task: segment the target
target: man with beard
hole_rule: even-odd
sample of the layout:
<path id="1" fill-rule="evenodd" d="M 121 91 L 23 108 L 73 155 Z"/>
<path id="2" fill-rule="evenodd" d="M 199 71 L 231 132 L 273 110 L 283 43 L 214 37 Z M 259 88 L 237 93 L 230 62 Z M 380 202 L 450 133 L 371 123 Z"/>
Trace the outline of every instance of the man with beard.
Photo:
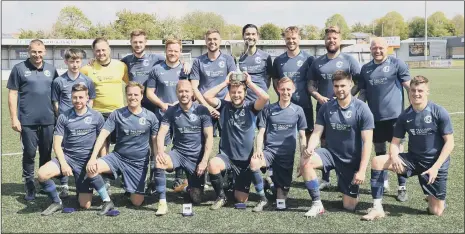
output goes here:
<path id="1" fill-rule="evenodd" d="M 243 39 L 245 42 L 245 49 L 246 53 L 241 56 L 238 62 L 238 65 L 241 71 L 246 72 L 252 77 L 252 81 L 256 84 L 262 89 L 268 91 L 271 83 L 272 65 L 272 60 L 270 55 L 262 50 L 257 48 L 257 43 L 259 39 L 259 34 L 257 26 L 253 24 L 248 24 L 243 27 L 242 32 Z M 248 88 L 247 93 L 246 100 L 251 102 L 255 101 L 258 97 Z"/>
<path id="2" fill-rule="evenodd" d="M 90 208 L 92 199 L 92 187 L 86 177 L 86 168 L 85 166 L 91 155 L 94 143 L 104 124 L 103 116 L 89 107 L 87 105 L 89 98 L 87 85 L 77 83 L 72 86 L 71 95 L 73 108 L 65 111 L 59 115 L 55 129 L 54 135 L 53 146 L 56 157 L 38 169 L 38 179 L 43 189 L 48 195 L 53 202 L 41 215 L 47 216 L 59 211 L 63 208 L 62 202 L 56 191 L 56 185 L 50 178 L 61 175 L 66 176 L 74 176 L 80 207 L 86 209 Z M 99 181 L 102 186 L 104 183 L 103 179 L 100 177 L 95 179 Z M 106 190 L 104 185 L 100 189 Z"/>
<path id="3" fill-rule="evenodd" d="M 396 121 L 398 117 L 404 109 L 404 98 L 402 86 L 408 91 L 410 83 L 410 73 L 407 65 L 401 60 L 387 55 L 387 43 L 385 39 L 381 38 L 374 38 L 371 43 L 371 53 L 374 60 L 362 66 L 359 83 L 360 92 L 359 99 L 367 102 L 374 116 L 375 124 L 373 139 L 376 156 L 382 155 L 386 155 L 386 142 L 391 142 Z M 402 175 L 398 175 L 398 189 L 397 200 L 403 202 L 408 199 L 406 187 L 406 178 Z M 384 193 L 388 190 L 389 186 L 388 179 L 388 171 L 384 171 Z M 403 145 L 400 143 L 400 152 L 403 153 Z"/>
<path id="4" fill-rule="evenodd" d="M 232 170 L 235 176 L 234 191 L 234 196 L 239 203 L 244 203 L 248 198 L 248 194 L 251 182 L 249 166 L 253 151 L 253 145 L 255 136 L 256 122 L 257 115 L 265 106 L 269 100 L 269 96 L 265 90 L 263 90 L 253 83 L 249 74 L 245 73 L 246 78 L 246 82 L 230 81 L 232 74 L 231 72 L 225 81 L 214 87 L 205 93 L 205 100 L 212 106 L 219 110 L 221 114 L 220 123 L 223 132 L 221 136 L 218 155 L 209 161 L 208 172 L 210 176 L 211 182 L 217 196 L 216 200 L 210 209 L 215 210 L 219 209 L 225 204 L 227 199 L 223 189 L 223 180 L 221 172 L 228 170 Z M 248 86 L 259 98 L 254 102 L 244 101 Z M 231 102 L 217 97 L 220 92 L 228 86 Z"/>
<path id="5" fill-rule="evenodd" d="M 326 54 L 317 58 L 311 66 L 310 71 L 310 93 L 317 101 L 316 111 L 317 115 L 321 105 L 333 99 L 334 95 L 332 84 L 332 77 L 336 70 L 341 70 L 351 74 L 354 82 L 357 82 L 360 71 L 360 65 L 351 55 L 340 52 L 341 38 L 341 32 L 338 26 L 332 26 L 325 29 L 325 44 L 327 52 Z M 330 187 L 330 176 L 329 172 L 323 172 L 320 190 Z M 321 142 L 323 148 L 326 144 L 325 135 L 323 131 Z"/>
<path id="6" fill-rule="evenodd" d="M 168 209 L 166 201 L 166 179 L 165 170 L 172 170 L 176 168 L 181 168 L 187 171 L 189 186 L 187 189 L 191 201 L 195 204 L 201 203 L 201 194 L 204 188 L 204 174 L 213 145 L 213 130 L 210 115 L 208 109 L 204 106 L 192 101 L 193 91 L 191 84 L 188 80 L 180 80 L 177 84 L 176 88 L 178 104 L 168 109 L 163 117 L 162 123 L 157 136 L 157 151 L 155 171 L 156 189 L 160 195 L 160 199 L 156 215 L 163 215 L 167 213 Z M 163 147 L 163 140 L 170 127 L 174 130 L 173 139 L 173 146 L 170 152 L 166 154 Z"/>
<path id="7" fill-rule="evenodd" d="M 153 111 L 160 121 L 169 108 L 177 104 L 178 100 L 176 96 L 176 86 L 179 80 L 187 79 L 188 75 L 183 71 L 183 65 L 180 61 L 180 56 L 182 49 L 181 41 L 170 39 L 165 44 L 166 60 L 157 65 L 149 72 L 146 91 L 149 101 L 155 106 Z M 147 189 L 154 189 L 154 173 L 155 168 L 151 168 L 149 188 Z M 171 143 L 171 136 L 172 129 L 170 129 L 165 136 L 164 145 L 165 147 Z M 174 188 L 176 192 L 182 191 L 186 184 L 182 184 L 178 181 L 175 182 Z M 176 172 L 180 172 L 175 174 L 180 178 L 180 173 L 182 173 L 182 169 L 175 168 Z"/>
<path id="8" fill-rule="evenodd" d="M 446 206 L 447 180 L 449 167 L 451 162 L 450 155 L 454 148 L 454 140 L 452 124 L 449 113 L 442 107 L 428 100 L 429 90 L 429 82 L 427 78 L 423 76 L 416 76 L 410 81 L 409 94 L 411 105 L 401 113 L 397 120 L 394 130 L 393 138 L 391 142 L 389 155 L 378 156 L 372 159 L 371 169 L 371 191 L 373 199 L 373 208 L 369 208 L 369 213 L 361 218 L 363 220 L 373 220 L 383 218 L 385 215 L 382 205 L 383 191 L 383 170 L 389 170 L 408 177 L 417 175 L 424 194 L 427 195 L 428 205 L 427 212 L 432 215 L 441 216 Z M 401 140 L 407 132 L 409 140 L 407 153 L 400 153 Z"/>
<path id="9" fill-rule="evenodd" d="M 299 106 L 291 102 L 292 96 L 296 89 L 294 83 L 290 78 L 284 77 L 278 81 L 279 101 L 266 107 L 259 115 L 259 131 L 256 142 L 256 151 L 253 156 L 250 163 L 250 168 L 252 172 L 252 181 L 260 197 L 260 201 L 253 209 L 254 212 L 261 212 L 268 202 L 264 190 L 263 180 L 260 171 L 261 168 L 273 168 L 274 173 L 272 177 L 277 190 L 277 199 L 286 199 L 291 185 L 295 152 L 297 140 L 297 129 L 299 134 L 300 142 L 300 152 L 304 152 L 307 146 L 305 132 L 307 128 L 306 119 L 303 109 Z"/>
<path id="10" fill-rule="evenodd" d="M 130 197 L 131 203 L 135 206 L 140 206 L 144 200 L 145 181 L 148 168 L 150 153 L 150 143 L 155 150 L 156 148 L 156 135 L 158 131 L 159 123 L 155 115 L 151 112 L 141 106 L 141 101 L 143 96 L 144 88 L 139 82 L 130 81 L 125 88 L 127 102 L 127 106 L 118 109 L 112 112 L 105 123 L 102 130 L 96 140 L 92 154 L 86 166 L 87 176 L 95 187 L 101 187 L 100 183 L 96 184 L 95 178 L 100 174 L 110 174 L 114 179 L 119 175 L 124 175 L 124 190 L 130 193 Z M 105 140 L 112 132 L 116 132 L 116 144 L 113 152 L 103 157 L 97 159 L 97 155 L 99 151 L 105 144 Z M 108 198 L 103 205 L 99 215 L 104 215 L 110 210 L 114 208 L 113 202 Z"/>
<path id="11" fill-rule="evenodd" d="M 130 81 L 135 81 L 143 85 L 146 89 L 144 92 L 144 97 L 142 101 L 142 106 L 147 109 L 155 113 L 157 110 L 156 104 L 149 100 L 149 96 L 147 90 L 148 86 L 147 83 L 150 71 L 157 65 L 165 61 L 164 57 L 158 54 L 149 53 L 145 53 L 145 50 L 147 42 L 147 35 L 145 31 L 140 29 L 134 29 L 130 35 L 130 41 L 132 49 L 132 54 L 124 57 L 121 61 L 127 65 L 129 78 Z M 178 189 L 182 182 L 182 170 L 175 170 L 175 182 L 173 187 Z M 183 71 L 186 75 L 190 73 L 190 64 L 181 61 L 183 67 Z M 149 194 L 153 193 L 154 191 L 153 183 L 149 182 L 147 190 Z M 170 137 L 168 134 L 165 144 L 167 146 L 170 142 Z M 152 176 L 149 178 L 153 179 Z"/>
<path id="12" fill-rule="evenodd" d="M 208 51 L 204 54 L 200 56 L 193 62 L 192 71 L 190 78 L 194 91 L 194 95 L 198 102 L 207 107 L 213 117 L 214 135 L 218 126 L 218 122 L 219 112 L 206 101 L 203 95 L 212 88 L 222 83 L 226 80 L 228 74 L 236 70 L 236 66 L 233 57 L 223 53 L 219 50 L 221 43 L 221 39 L 220 32 L 215 29 L 209 29 L 205 35 L 205 41 Z M 229 100 L 228 90 L 226 89 L 216 94 L 216 98 Z"/>
<path id="13" fill-rule="evenodd" d="M 337 71 L 332 77 L 334 95 L 336 95 L 336 100 L 331 100 L 322 105 L 316 119 L 315 128 L 310 138 L 308 145 L 300 162 L 300 172 L 302 175 L 307 189 L 312 199 L 312 205 L 309 211 L 304 215 L 307 217 L 315 217 L 324 213 L 325 211 L 320 199 L 320 193 L 319 184 L 315 169 L 326 171 L 331 169 L 335 169 L 338 176 L 338 185 L 343 195 L 342 201 L 344 208 L 350 211 L 354 211 L 358 203 L 359 187 L 365 180 L 365 172 L 370 159 L 374 123 L 373 116 L 367 104 L 355 98 L 350 94 L 353 87 L 353 82 L 350 74 L 344 71 Z M 326 131 L 327 144 L 322 148 L 316 149 L 323 131 Z"/>
<path id="14" fill-rule="evenodd" d="M 56 68 L 51 64 L 44 62 L 43 58 L 46 53 L 45 45 L 41 40 L 35 39 L 30 42 L 28 48 L 29 58 L 23 62 L 16 64 L 13 68 L 8 79 L 7 88 L 9 89 L 8 98 L 8 104 L 11 121 L 11 126 L 13 130 L 20 133 L 20 137 L 23 149 L 22 166 L 22 174 L 25 184 L 25 200 L 30 201 L 35 199 L 36 194 L 34 182 L 34 171 L 35 159 L 37 147 L 39 148 L 39 167 L 51 160 L 53 132 L 55 121 L 52 101 L 50 97 L 53 80 L 58 76 Z"/>

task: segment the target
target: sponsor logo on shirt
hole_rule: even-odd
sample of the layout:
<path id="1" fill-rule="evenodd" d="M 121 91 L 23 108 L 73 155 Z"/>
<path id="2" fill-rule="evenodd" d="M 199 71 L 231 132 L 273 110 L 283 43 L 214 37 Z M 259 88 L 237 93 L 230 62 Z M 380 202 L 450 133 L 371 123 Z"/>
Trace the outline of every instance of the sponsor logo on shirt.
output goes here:
<path id="1" fill-rule="evenodd" d="M 333 130 L 344 131 L 350 131 L 351 129 L 351 125 L 347 124 L 333 123 L 331 123 L 331 126 Z"/>
<path id="2" fill-rule="evenodd" d="M 413 136 L 414 135 L 428 135 L 433 134 L 433 129 L 431 128 L 424 128 L 420 129 L 409 129 Z"/>

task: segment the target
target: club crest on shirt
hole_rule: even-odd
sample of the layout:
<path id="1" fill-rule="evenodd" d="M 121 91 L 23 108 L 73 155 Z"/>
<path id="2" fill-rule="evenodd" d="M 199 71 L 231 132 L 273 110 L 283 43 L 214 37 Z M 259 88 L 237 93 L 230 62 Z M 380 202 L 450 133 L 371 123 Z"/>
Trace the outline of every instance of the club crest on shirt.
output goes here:
<path id="1" fill-rule="evenodd" d="M 338 61 L 336 64 L 337 69 L 338 68 L 341 68 L 343 66 L 343 62 L 342 61 Z"/>
<path id="2" fill-rule="evenodd" d="M 383 72 L 389 72 L 390 68 L 390 66 L 387 66 L 383 67 Z"/>
<path id="3" fill-rule="evenodd" d="M 245 117 L 245 111 L 243 108 L 239 114 L 239 116 L 243 117 L 244 115 Z"/>
<path id="4" fill-rule="evenodd" d="M 88 116 L 90 117 L 86 117 L 84 120 L 84 121 L 86 124 L 90 124 L 92 121 L 92 117 Z"/>
<path id="5" fill-rule="evenodd" d="M 218 65 L 220 68 L 224 68 L 225 66 L 225 62 L 223 61 L 219 61 Z"/>
<path id="6" fill-rule="evenodd" d="M 143 66 L 149 66 L 149 60 L 145 59 L 143 61 Z"/>
<path id="7" fill-rule="evenodd" d="M 145 125 L 146 123 L 146 118 L 145 117 L 141 117 L 139 120 L 139 124 L 141 125 Z"/>
<path id="8" fill-rule="evenodd" d="M 44 73 L 45 76 L 50 77 L 51 75 L 50 71 L 49 70 L 45 70 Z"/>
<path id="9" fill-rule="evenodd" d="M 303 65 L 303 61 L 302 60 L 298 60 L 297 62 L 297 66 L 300 67 Z"/>
<path id="10" fill-rule="evenodd" d="M 256 63 L 259 64 L 261 63 L 261 58 L 260 57 L 256 57 L 255 60 Z"/>
<path id="11" fill-rule="evenodd" d="M 429 115 L 424 117 L 424 122 L 427 123 L 431 123 L 432 121 L 432 117 Z"/>
<path id="12" fill-rule="evenodd" d="M 351 118 L 352 114 L 352 111 L 351 110 L 347 110 L 349 111 L 342 112 L 345 118 L 347 119 Z"/>
<path id="13" fill-rule="evenodd" d="M 198 118 L 198 116 L 194 114 L 190 114 L 189 117 L 190 121 L 196 121 Z"/>

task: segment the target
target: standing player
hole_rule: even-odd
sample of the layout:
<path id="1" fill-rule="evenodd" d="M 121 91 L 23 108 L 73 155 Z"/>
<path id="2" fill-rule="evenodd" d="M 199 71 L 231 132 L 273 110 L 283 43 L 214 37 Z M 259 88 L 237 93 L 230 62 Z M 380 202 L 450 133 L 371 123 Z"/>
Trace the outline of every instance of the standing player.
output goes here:
<path id="1" fill-rule="evenodd" d="M 218 198 L 211 207 L 212 211 L 221 208 L 226 202 L 226 196 L 223 190 L 223 180 L 221 172 L 225 170 L 232 170 L 235 176 L 234 191 L 234 196 L 239 203 L 244 203 L 248 198 L 248 194 L 251 181 L 249 168 L 250 162 L 253 152 L 253 144 L 255 136 L 256 120 L 257 115 L 265 106 L 269 99 L 268 93 L 252 82 L 250 75 L 243 73 L 246 77 L 246 82 L 241 82 L 235 81 L 230 83 L 231 72 L 227 79 L 220 84 L 214 87 L 205 93 L 205 100 L 212 106 L 219 110 L 221 114 L 220 123 L 223 132 L 221 136 L 218 155 L 209 161 L 208 170 L 212 185 Z M 247 86 L 259 97 L 255 102 L 249 102 L 245 101 Z M 228 86 L 231 101 L 217 98 L 218 93 Z"/>
<path id="2" fill-rule="evenodd" d="M 91 108 L 95 97 L 95 89 L 92 80 L 88 77 L 80 73 L 79 70 L 82 64 L 83 54 L 82 50 L 74 49 L 69 49 L 64 53 L 65 63 L 68 67 L 68 71 L 55 79 L 52 84 L 52 95 L 51 95 L 54 106 L 55 114 L 57 117 L 73 107 L 71 96 L 72 90 L 73 85 L 78 84 L 84 84 L 88 89 L 90 99 L 88 104 Z M 63 198 L 68 197 L 68 193 L 69 189 L 68 184 L 68 176 L 62 176 L 60 180 L 62 187 L 62 189 L 60 193 L 60 197 Z"/>
<path id="3" fill-rule="evenodd" d="M 72 86 L 71 96 L 73 108 L 65 111 L 59 115 L 55 129 L 53 143 L 54 150 L 57 157 L 40 167 L 38 171 L 38 179 L 44 191 L 46 191 L 53 202 L 46 210 L 41 213 L 45 216 L 50 215 L 63 208 L 62 202 L 57 193 L 55 183 L 50 178 L 61 175 L 66 176 L 74 176 L 79 203 L 82 208 L 87 209 L 90 207 L 92 198 L 92 188 L 89 182 L 85 177 L 86 173 L 85 165 L 89 159 L 95 142 L 98 135 L 104 124 L 103 116 L 99 113 L 86 106 L 89 100 L 87 85 L 77 83 Z M 68 55 L 76 56 L 75 52 L 69 50 Z M 100 181 L 102 185 L 104 180 L 100 177 L 95 179 Z"/>
<path id="4" fill-rule="evenodd" d="M 149 96 L 147 90 L 148 86 L 147 84 L 149 77 L 149 73 L 156 65 L 161 63 L 165 61 L 164 57 L 158 54 L 149 53 L 145 53 L 145 50 L 147 42 L 147 35 L 145 31 L 140 29 L 136 29 L 131 32 L 130 37 L 130 41 L 132 49 L 132 54 L 124 57 L 121 61 L 127 65 L 128 69 L 129 81 L 135 81 L 143 85 L 146 89 L 144 92 L 144 97 L 142 101 L 142 107 L 143 107 L 155 113 L 157 108 L 155 104 L 149 100 Z M 174 187 L 178 188 L 182 181 L 182 170 L 176 170 L 175 176 L 176 178 Z M 187 63 L 183 63 L 183 70 L 185 74 L 190 74 L 190 65 Z M 153 193 L 153 183 L 149 183 L 148 188 L 148 193 Z"/>
<path id="5" fill-rule="evenodd" d="M 252 172 L 252 181 L 255 186 L 257 192 L 261 198 L 260 202 L 254 207 L 253 212 L 261 212 L 267 204 L 267 199 L 265 195 L 263 181 L 261 176 L 260 169 L 264 167 L 273 168 L 274 173 L 272 178 L 277 190 L 277 199 L 286 199 L 291 186 L 295 152 L 297 140 L 297 130 L 299 134 L 300 144 L 300 152 L 304 152 L 306 148 L 307 144 L 305 132 L 307 128 L 306 119 L 303 109 L 299 106 L 291 102 L 292 96 L 296 89 L 294 83 L 290 78 L 284 77 L 278 81 L 279 101 L 266 107 L 259 115 L 259 131 L 256 142 L 256 151 L 251 160 L 250 164 L 250 168 Z"/>
<path id="6" fill-rule="evenodd" d="M 361 218 L 364 220 L 371 220 L 383 218 L 385 215 L 382 205 L 384 175 L 383 170 L 390 170 L 408 177 L 418 175 L 419 181 L 423 191 L 428 197 L 428 213 L 439 216 L 443 214 L 445 207 L 447 177 L 450 163 L 450 155 L 454 147 L 454 141 L 452 123 L 448 112 L 442 107 L 428 100 L 429 90 L 428 79 L 422 76 L 416 76 L 411 80 L 409 94 L 411 105 L 401 113 L 397 120 L 394 130 L 393 138 L 391 142 L 389 155 L 385 155 L 376 157 L 372 159 L 371 182 L 371 188 L 373 200 L 373 208 L 369 209 L 369 213 Z M 407 153 L 400 153 L 401 140 L 408 132 L 409 140 Z"/>
<path id="7" fill-rule="evenodd" d="M 35 199 L 36 194 L 34 182 L 34 172 L 35 158 L 37 147 L 39 148 L 39 167 L 51 160 L 52 143 L 54 124 L 55 123 L 54 112 L 50 95 L 53 81 L 58 75 L 56 68 L 52 65 L 44 62 L 43 58 L 46 54 L 45 44 L 40 40 L 35 39 L 30 42 L 28 49 L 29 58 L 22 62 L 15 65 L 11 71 L 7 85 L 9 90 L 8 101 L 12 129 L 20 134 L 23 150 L 22 167 L 23 171 L 22 176 L 25 182 L 25 200 L 30 201 Z"/>
<path id="8" fill-rule="evenodd" d="M 252 77 L 252 81 L 262 89 L 268 91 L 271 83 L 272 65 L 272 60 L 270 55 L 262 50 L 257 48 L 257 43 L 259 39 L 259 34 L 257 26 L 253 24 L 248 24 L 243 27 L 242 32 L 243 39 L 245 42 L 246 50 L 245 48 L 246 53 L 241 56 L 238 62 L 238 65 L 241 71 L 246 72 Z M 257 98 L 256 94 L 249 89 L 247 91 L 246 101 L 252 102 L 256 100 Z"/>
<path id="9" fill-rule="evenodd" d="M 127 66 L 122 62 L 118 60 L 113 60 L 111 57 L 111 50 L 108 41 L 104 38 L 97 38 L 93 41 L 92 46 L 93 52 L 96 59 L 91 65 L 87 65 L 81 68 L 81 73 L 91 78 L 95 86 L 96 96 L 93 102 L 93 109 L 102 113 L 103 117 L 107 120 L 111 112 L 119 108 L 124 107 L 124 103 L 123 84 L 129 81 Z M 102 155 L 106 155 L 109 149 L 110 143 L 116 143 L 116 131 L 110 135 L 110 138 L 106 140 L 106 143 L 102 149 Z M 110 184 L 108 180 L 105 185 L 109 188 Z"/>
<path id="10" fill-rule="evenodd" d="M 150 153 L 150 148 L 149 144 L 152 143 L 153 149 L 156 149 L 156 136 L 159 124 L 154 114 L 141 106 L 141 102 L 144 90 L 144 86 L 131 80 L 125 88 L 128 105 L 111 113 L 97 139 L 90 159 L 87 165 L 87 175 L 91 180 L 101 173 L 111 174 L 115 178 L 122 174 L 124 178 L 124 189 L 131 194 L 130 199 L 133 205 L 140 206 L 144 200 L 144 191 Z M 116 133 L 116 144 L 113 152 L 97 160 L 97 155 L 100 149 L 105 144 L 105 140 L 114 130 Z M 113 202 L 105 202 L 100 213 L 102 215 L 113 208 Z"/>
<path id="11" fill-rule="evenodd" d="M 190 78 L 194 91 L 195 98 L 203 105 L 207 107 L 213 117 L 214 131 L 215 133 L 218 126 L 218 121 L 219 113 L 204 99 L 204 94 L 212 88 L 220 84 L 226 80 L 228 74 L 236 70 L 236 66 L 233 57 L 223 53 L 219 50 L 221 43 L 221 39 L 220 32 L 215 29 L 209 29 L 205 35 L 205 41 L 208 52 L 200 56 L 193 62 L 192 71 Z M 227 88 L 216 95 L 217 98 L 230 100 Z"/>
<path id="12" fill-rule="evenodd" d="M 358 77 L 360 73 L 360 65 L 352 56 L 341 52 L 341 32 L 338 26 L 332 26 L 325 29 L 325 45 L 327 52 L 326 54 L 317 58 L 312 65 L 310 69 L 310 93 L 317 101 L 316 111 L 317 115 L 321 105 L 333 99 L 334 96 L 332 80 L 333 75 L 337 70 L 341 70 L 350 73 L 355 83 L 358 81 Z M 323 171 L 320 189 L 322 190 L 330 187 L 330 176 L 329 171 Z M 326 146 L 325 134 L 323 131 L 321 142 L 322 147 Z"/>
<path id="13" fill-rule="evenodd" d="M 187 171 L 189 186 L 187 190 L 193 203 L 197 204 L 201 202 L 201 194 L 204 188 L 204 174 L 213 145 L 213 131 L 210 114 L 206 107 L 192 101 L 193 91 L 191 83 L 187 80 L 180 80 L 177 84 L 177 96 L 179 103 L 167 110 L 163 118 L 162 123 L 157 136 L 158 155 L 156 157 L 156 165 L 155 174 L 157 191 L 160 195 L 160 199 L 156 215 L 163 215 L 167 213 L 168 209 L 166 201 L 166 179 L 165 170 L 172 170 L 176 168 L 181 168 Z M 174 131 L 173 142 L 173 146 L 171 150 L 167 155 L 164 151 L 163 142 L 171 126 Z"/>
<path id="14" fill-rule="evenodd" d="M 335 169 L 338 176 L 338 185 L 343 195 L 343 207 L 348 210 L 354 211 L 358 203 L 359 185 L 363 183 L 365 178 L 365 173 L 370 157 L 372 145 L 372 138 L 374 125 L 373 116 L 367 104 L 350 95 L 353 87 L 353 82 L 350 74 L 343 71 L 337 71 L 332 77 L 334 93 L 337 99 L 334 99 L 322 105 L 317 117 L 314 131 L 311 136 L 309 143 L 304 156 L 300 162 L 300 171 L 303 176 L 306 187 L 312 199 L 312 205 L 309 211 L 304 215 L 307 217 L 315 217 L 321 214 L 325 211 L 320 199 L 320 193 L 319 184 L 315 169 L 326 171 L 331 169 Z M 326 131 L 327 145 L 323 148 L 315 149 L 323 131 Z"/>
<path id="15" fill-rule="evenodd" d="M 383 38 L 374 38 L 371 43 L 371 53 L 374 60 L 362 66 L 359 83 L 360 92 L 359 97 L 362 101 L 366 100 L 370 109 L 374 116 L 375 124 L 373 139 L 376 156 L 382 155 L 386 155 L 386 143 L 392 140 L 394 126 L 398 117 L 404 109 L 404 98 L 402 86 L 408 91 L 410 83 L 410 76 L 408 66 L 401 60 L 387 55 L 387 41 Z M 403 202 L 408 199 L 406 188 L 406 177 L 398 174 L 398 191 L 397 200 Z M 389 188 L 387 169 L 384 173 L 384 192 Z M 400 153 L 404 151 L 401 143 Z"/>
<path id="16" fill-rule="evenodd" d="M 166 60 L 156 65 L 150 72 L 148 76 L 147 87 L 147 93 L 148 99 L 154 107 L 152 110 L 160 121 L 161 120 L 169 107 L 175 105 L 178 101 L 176 94 L 176 86 L 179 80 L 188 78 L 188 76 L 183 69 L 183 65 L 180 61 L 180 57 L 182 49 L 181 41 L 170 39 L 165 44 Z M 182 190 L 186 184 L 182 184 L 181 176 L 182 174 L 182 170 L 176 167 L 176 179 L 173 187 L 176 192 L 182 191 Z M 154 189 L 154 168 L 151 168 L 149 189 Z M 171 129 L 165 137 L 164 146 L 171 144 Z"/>

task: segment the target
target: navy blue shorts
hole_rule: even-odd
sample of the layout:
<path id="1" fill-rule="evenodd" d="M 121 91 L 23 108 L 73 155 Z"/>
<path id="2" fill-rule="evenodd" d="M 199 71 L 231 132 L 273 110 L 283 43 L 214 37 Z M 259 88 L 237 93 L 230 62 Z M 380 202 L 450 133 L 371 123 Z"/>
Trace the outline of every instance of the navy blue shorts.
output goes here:
<path id="1" fill-rule="evenodd" d="M 325 148 L 319 148 L 315 151 L 319 156 L 323 163 L 323 168 L 322 170 L 326 173 L 333 169 L 335 170 L 337 175 L 338 181 L 338 186 L 340 191 L 344 194 L 353 198 L 357 198 L 359 194 L 359 185 L 352 184 L 353 177 L 358 170 L 358 164 L 357 167 L 340 161 L 333 155 L 332 155 L 330 151 Z"/>
<path id="2" fill-rule="evenodd" d="M 122 174 L 124 179 L 124 190 L 130 193 L 144 194 L 145 184 L 148 167 L 148 161 L 141 163 L 131 163 L 122 160 L 122 156 L 121 156 L 115 152 L 113 152 L 101 158 L 103 160 L 107 163 L 110 168 L 113 175 L 112 179 L 116 179 L 120 175 Z"/>
<path id="3" fill-rule="evenodd" d="M 197 166 L 200 162 L 202 156 L 203 158 L 203 153 L 201 153 L 199 159 L 195 160 L 192 159 L 184 156 L 176 150 L 171 150 L 168 154 L 170 157 L 173 164 L 173 169 L 182 168 L 187 174 L 189 187 L 202 189 L 204 188 L 205 180 L 205 173 L 201 176 L 199 177 L 196 172 Z"/>
<path id="4" fill-rule="evenodd" d="M 406 171 L 405 176 L 410 177 L 417 175 L 422 189 L 425 195 L 429 195 L 433 196 L 437 199 L 441 200 L 445 200 L 446 196 L 446 191 L 448 171 L 449 166 L 450 162 L 450 159 L 447 159 L 439 169 L 437 176 L 433 184 L 428 185 L 428 179 L 429 181 L 428 175 L 421 175 L 423 172 L 428 170 L 432 165 L 425 165 L 417 161 L 415 155 L 408 153 L 400 153 L 399 156 L 403 161 L 406 165 Z"/>
<path id="5" fill-rule="evenodd" d="M 272 168 L 273 173 L 271 177 L 274 184 L 276 188 L 280 188 L 284 191 L 289 191 L 292 182 L 293 168 L 294 158 L 294 154 L 286 156 L 292 158 L 292 161 L 284 163 L 278 158 L 284 158 L 285 156 L 277 158 L 275 154 L 266 149 L 263 151 L 265 159 L 267 168 Z"/>
<path id="6" fill-rule="evenodd" d="M 65 155 L 65 159 L 68 164 L 71 168 L 75 179 L 76 191 L 79 193 L 93 193 L 93 188 L 88 179 L 86 179 L 86 166 L 87 162 L 83 162 L 72 158 Z M 61 174 L 61 166 L 57 158 L 53 158 L 52 161 L 53 162 L 57 165 Z"/>
<path id="7" fill-rule="evenodd" d="M 226 168 L 227 171 L 232 170 L 234 178 L 235 183 L 234 184 L 234 190 L 241 191 L 239 192 L 249 193 L 251 182 L 252 184 L 252 174 L 250 168 L 250 159 L 246 161 L 242 161 L 230 160 L 229 157 L 222 153 L 221 153 L 216 156 L 223 160 L 225 164 Z"/>

